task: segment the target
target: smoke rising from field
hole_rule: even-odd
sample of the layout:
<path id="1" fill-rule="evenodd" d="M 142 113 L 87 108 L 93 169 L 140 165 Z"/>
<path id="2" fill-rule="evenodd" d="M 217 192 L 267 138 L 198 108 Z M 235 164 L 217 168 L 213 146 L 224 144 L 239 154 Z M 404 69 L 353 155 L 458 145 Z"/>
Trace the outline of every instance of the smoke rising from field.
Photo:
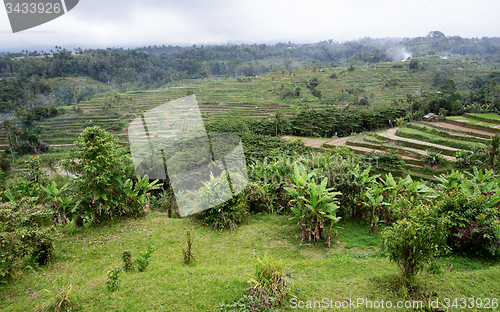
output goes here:
<path id="1" fill-rule="evenodd" d="M 408 60 L 408 58 L 412 59 L 412 53 L 407 51 L 406 50 L 405 48 L 397 47 L 398 48 L 394 48 L 390 49 L 386 52 L 389 57 L 391 60 L 392 61 L 404 61 Z"/>

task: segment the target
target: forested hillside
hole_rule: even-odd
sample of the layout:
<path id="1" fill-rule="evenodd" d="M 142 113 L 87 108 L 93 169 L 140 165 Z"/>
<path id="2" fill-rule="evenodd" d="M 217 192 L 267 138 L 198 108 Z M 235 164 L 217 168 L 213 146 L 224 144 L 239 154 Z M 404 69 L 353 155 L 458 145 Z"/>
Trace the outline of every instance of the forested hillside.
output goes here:
<path id="1" fill-rule="evenodd" d="M 457 55 L 470 55 L 470 62 L 480 62 L 496 68 L 500 60 L 500 38 L 473 38 L 447 37 L 438 31 L 430 33 L 425 37 L 398 39 L 366 39 L 341 43 L 330 40 L 311 44 L 279 43 L 274 45 L 258 44 L 251 44 L 215 46 L 194 46 L 190 47 L 152 46 L 133 49 L 76 49 L 72 52 L 59 46 L 50 51 L 24 51 L 17 53 L 4 52 L 0 54 L 0 112 L 12 111 L 16 106 L 27 104 L 30 94 L 42 94 L 48 98 L 52 93 L 56 103 L 69 105 L 73 96 L 77 100 L 96 96 L 95 92 L 88 90 L 75 95 L 69 86 L 57 87 L 46 80 L 53 78 L 59 79 L 82 76 L 92 78 L 118 91 L 154 89 L 180 79 L 214 77 L 233 77 L 258 75 L 270 72 L 285 72 L 304 67 L 314 68 L 333 67 L 341 64 L 358 65 L 390 61 L 402 61 L 410 56 L 419 57 L 430 55 L 438 55 L 445 59 Z"/>

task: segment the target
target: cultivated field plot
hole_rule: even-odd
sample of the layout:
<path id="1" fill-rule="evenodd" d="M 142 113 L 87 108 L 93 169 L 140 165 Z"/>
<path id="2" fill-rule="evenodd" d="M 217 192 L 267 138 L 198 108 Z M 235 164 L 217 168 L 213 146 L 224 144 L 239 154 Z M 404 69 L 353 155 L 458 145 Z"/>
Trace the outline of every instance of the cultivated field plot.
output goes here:
<path id="1" fill-rule="evenodd" d="M 440 152 L 447 161 L 455 162 L 455 153 L 460 150 L 469 150 L 485 148 L 496 131 L 498 125 L 479 121 L 478 119 L 500 120 L 500 116 L 492 114 L 468 114 L 469 117 L 460 116 L 450 117 L 444 122 L 412 122 L 401 128 L 393 128 L 369 134 L 362 134 L 351 137 L 335 139 L 318 139 L 308 138 L 303 140 L 306 146 L 318 147 L 319 142 L 325 142 L 321 146 L 326 149 L 335 146 L 347 146 L 357 153 L 363 154 L 372 152 L 381 153 L 391 150 L 399 154 L 407 164 L 407 172 L 411 174 L 418 174 L 418 167 L 426 166 L 426 156 L 428 150 Z M 469 124 L 480 124 L 483 130 L 479 130 L 469 127 Z M 465 126 L 460 126 L 455 123 L 460 119 Z M 435 171 L 435 170 L 428 170 L 427 173 Z"/>
<path id="2" fill-rule="evenodd" d="M 92 122 L 118 134 L 126 134 L 125 129 L 129 122 L 145 111 L 172 100 L 191 94 L 196 95 L 204 121 L 236 117 L 258 117 L 269 118 L 277 112 L 287 115 L 292 115 L 300 108 L 343 107 L 364 98 L 368 99 L 374 106 L 391 104 L 395 101 L 402 101 L 406 99 L 406 94 L 433 92 L 438 88 L 432 84 L 436 71 L 447 71 L 456 82 L 458 86 L 466 84 L 473 77 L 491 72 L 491 68 L 485 66 L 478 62 L 471 63 L 469 59 L 458 55 L 455 59 L 443 60 L 436 55 L 418 59 L 423 65 L 423 69 L 416 71 L 409 70 L 407 62 L 378 63 L 371 65 L 359 65 L 350 70 L 348 66 L 329 67 L 325 64 L 321 64 L 315 69 L 311 66 L 304 68 L 298 67 L 291 71 L 278 71 L 255 77 L 244 77 L 210 78 L 176 81 L 156 91 L 132 91 L 120 95 L 120 101 L 111 101 L 105 97 L 80 102 L 76 111 L 76 105 L 64 107 L 66 113 L 56 118 L 45 119 L 37 123 L 43 126 L 40 136 L 43 140 L 54 146 L 64 147 L 73 143 L 81 131 Z M 87 88 L 94 88 L 98 94 L 113 92 L 113 87 L 86 77 L 74 77 L 53 81 L 56 87 L 75 87 L 80 93 Z M 307 86 L 307 81 L 315 77 L 318 82 L 317 90 L 321 92 L 321 98 L 315 97 Z M 6 133 L 0 132 L 0 148 L 5 148 L 7 144 Z M 283 93 L 294 90 L 300 88 L 300 95 L 283 97 Z M 121 142 L 126 146 L 128 140 L 122 137 Z"/>

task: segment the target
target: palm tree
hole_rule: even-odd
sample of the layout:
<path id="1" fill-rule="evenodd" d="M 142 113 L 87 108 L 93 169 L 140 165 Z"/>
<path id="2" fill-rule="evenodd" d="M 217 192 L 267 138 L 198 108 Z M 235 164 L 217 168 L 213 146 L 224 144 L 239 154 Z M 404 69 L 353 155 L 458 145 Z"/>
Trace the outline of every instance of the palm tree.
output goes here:
<path id="1" fill-rule="evenodd" d="M 496 174 L 495 171 L 496 162 L 498 161 L 498 157 L 500 153 L 500 135 L 498 134 L 497 134 L 493 137 L 492 137 L 490 145 L 488 146 L 488 150 L 487 154 L 489 158 L 490 162 L 491 167 L 492 166 L 494 174 Z"/>
<path id="2" fill-rule="evenodd" d="M 491 82 L 492 100 L 491 100 L 493 105 L 495 93 L 495 89 L 497 88 L 497 83 L 494 77 Z"/>
<path id="3" fill-rule="evenodd" d="M 396 123 L 399 127 L 401 130 L 401 128 L 404 124 L 405 123 L 405 119 L 401 117 L 400 118 L 396 118 Z"/>
<path id="4" fill-rule="evenodd" d="M 77 105 L 77 100 L 78 90 L 77 90 L 75 85 L 74 84 L 71 88 L 71 90 L 74 96 L 75 107 L 78 108 Z"/>
<path id="5" fill-rule="evenodd" d="M 13 140 L 13 136 L 15 136 L 17 142 L 17 135 L 16 135 L 19 130 L 17 126 L 10 120 L 4 120 L 1 124 L 2 127 L 7 134 L 8 143 L 9 145 L 9 150 L 11 151 L 12 161 L 13 165 L 15 161 L 14 155 L 14 151 L 13 144 L 14 146 Z"/>
<path id="6" fill-rule="evenodd" d="M 282 113 L 278 112 L 276 112 L 273 117 L 273 120 L 275 124 L 275 135 L 278 136 L 278 125 L 282 123 L 283 115 Z"/>
<path id="7" fill-rule="evenodd" d="M 30 93 L 29 96 L 29 98 L 31 102 L 32 109 L 34 109 L 34 102 L 36 98 L 35 97 L 33 93 Z"/>

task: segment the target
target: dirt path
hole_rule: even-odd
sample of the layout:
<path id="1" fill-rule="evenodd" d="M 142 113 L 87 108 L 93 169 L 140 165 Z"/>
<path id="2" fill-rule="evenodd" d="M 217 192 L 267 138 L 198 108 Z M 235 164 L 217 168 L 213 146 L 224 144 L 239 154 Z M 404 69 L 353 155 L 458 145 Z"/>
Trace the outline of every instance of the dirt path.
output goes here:
<path id="1" fill-rule="evenodd" d="M 330 144 L 329 141 L 333 139 L 327 139 L 321 138 L 323 139 L 305 138 L 299 138 L 287 136 L 283 136 L 283 138 L 292 142 L 298 140 L 302 140 L 306 146 L 316 148 L 322 148 L 322 145 L 325 143 Z"/>
<path id="2" fill-rule="evenodd" d="M 347 141 L 348 140 L 353 138 L 356 136 L 349 136 L 351 137 L 347 137 L 336 139 L 333 140 L 333 141 L 326 143 L 326 144 L 334 146 L 345 146 Z"/>
<path id="3" fill-rule="evenodd" d="M 380 135 L 391 140 L 396 141 L 404 141 L 413 143 L 426 146 L 438 147 L 439 148 L 448 150 L 453 151 L 458 151 L 459 149 L 443 145 L 436 144 L 418 140 L 414 139 L 407 138 L 401 137 L 396 135 L 397 128 L 391 128 L 393 129 L 389 129 L 387 132 L 383 132 L 377 133 Z"/>
<path id="4" fill-rule="evenodd" d="M 386 151 L 378 149 L 363 147 L 347 145 L 347 147 L 352 148 L 350 149 L 366 152 L 373 152 L 371 151 L 378 153 L 385 153 Z M 420 160 L 420 159 L 408 156 L 402 155 L 399 156 L 403 159 L 412 160 Z"/>
<path id="5" fill-rule="evenodd" d="M 404 150 L 414 152 L 425 156 L 428 153 L 424 150 L 416 149 L 414 148 L 404 147 Z M 442 155 L 445 159 L 452 161 L 454 161 L 457 159 L 454 156 Z"/>
<path id="6" fill-rule="evenodd" d="M 496 135 L 493 133 L 488 132 L 474 129 L 465 127 L 458 126 L 450 123 L 442 122 L 433 122 L 432 124 L 446 128 L 454 129 L 455 130 L 459 130 L 467 132 L 471 132 L 481 134 L 492 136 Z"/>
<path id="7" fill-rule="evenodd" d="M 306 146 L 321 148 L 321 145 L 325 143 L 332 146 L 347 146 L 347 141 L 355 137 L 356 136 L 349 136 L 351 137 L 346 137 L 333 140 L 329 142 L 325 142 L 325 140 L 306 139 L 302 139 Z M 354 150 L 366 152 L 372 152 L 383 153 L 387 151 L 377 149 L 364 147 L 354 146 L 349 145 L 348 147 Z M 413 160 L 421 160 L 416 158 L 407 156 L 400 156 L 404 159 Z M 282 138 L 290 140 L 295 139 L 288 136 L 286 136 Z"/>
<path id="8" fill-rule="evenodd" d="M 75 146 L 75 144 L 49 144 L 50 147 L 62 147 L 71 146 Z"/>

